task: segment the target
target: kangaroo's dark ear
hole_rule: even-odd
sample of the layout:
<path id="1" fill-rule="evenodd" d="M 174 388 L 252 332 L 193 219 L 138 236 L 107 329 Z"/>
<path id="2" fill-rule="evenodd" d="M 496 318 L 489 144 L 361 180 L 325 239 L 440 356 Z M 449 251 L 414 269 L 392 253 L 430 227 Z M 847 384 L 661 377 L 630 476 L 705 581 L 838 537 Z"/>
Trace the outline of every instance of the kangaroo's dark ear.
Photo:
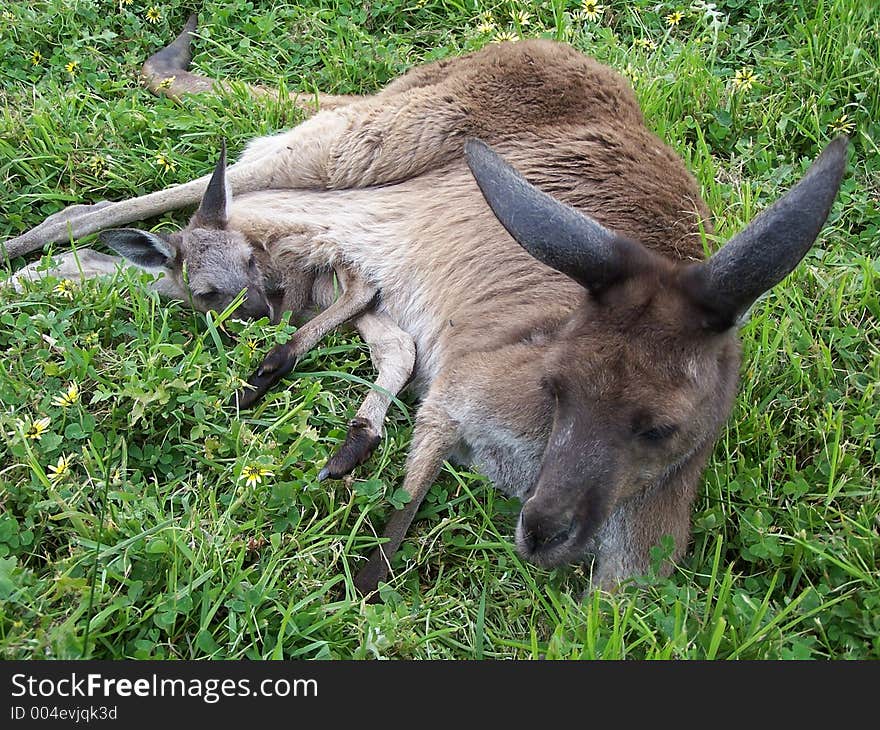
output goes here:
<path id="1" fill-rule="evenodd" d="M 196 227 L 222 229 L 226 227 L 228 220 L 228 212 L 232 199 L 231 191 L 226 178 L 226 149 L 225 140 L 221 141 L 221 153 L 200 205 L 193 218 L 191 224 Z"/>
<path id="2" fill-rule="evenodd" d="M 722 330 L 733 326 L 761 294 L 773 287 L 792 271 L 810 249 L 826 220 L 838 191 L 847 160 L 848 139 L 843 135 L 830 143 L 799 182 L 781 198 L 755 218 L 751 223 L 704 263 L 689 267 L 683 274 L 685 288 L 709 315 L 706 321 L 711 328 Z"/>
<path id="3" fill-rule="evenodd" d="M 136 265 L 146 268 L 169 268 L 175 260 L 175 250 L 168 240 L 161 235 L 135 229 L 122 228 L 124 229 L 110 229 L 99 233 L 99 240 L 113 250 Z"/>
<path id="4" fill-rule="evenodd" d="M 570 277 L 595 294 L 647 265 L 653 257 L 644 247 L 609 230 L 593 219 L 536 188 L 481 140 L 471 139 L 464 145 L 467 162 L 485 199 L 500 222 L 519 244 L 535 258 Z"/>

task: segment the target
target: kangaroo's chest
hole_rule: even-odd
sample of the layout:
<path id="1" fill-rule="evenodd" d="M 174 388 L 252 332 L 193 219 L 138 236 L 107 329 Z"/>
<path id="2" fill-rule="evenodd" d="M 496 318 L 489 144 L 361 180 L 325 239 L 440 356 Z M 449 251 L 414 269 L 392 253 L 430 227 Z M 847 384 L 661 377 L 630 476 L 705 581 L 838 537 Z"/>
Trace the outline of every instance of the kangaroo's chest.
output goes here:
<path id="1" fill-rule="evenodd" d="M 541 465 L 544 448 L 544 444 L 501 427 L 494 427 L 490 424 L 481 424 L 477 427 L 463 429 L 462 440 L 457 451 L 454 455 L 455 460 L 472 467 L 489 479 L 495 487 L 507 495 L 517 497 L 524 500 L 536 484 Z"/>
<path id="2" fill-rule="evenodd" d="M 458 378 L 454 372 L 446 381 L 450 384 L 441 397 L 444 406 L 451 419 L 457 423 L 460 439 L 457 457 L 488 477 L 499 490 L 522 499 L 529 495 L 537 481 L 552 423 L 552 406 L 542 391 L 535 386 L 522 367 L 475 367 L 475 363 L 468 363 L 466 378 Z M 509 365 L 510 357 L 498 358 Z M 475 356 L 474 360 L 486 360 Z"/>

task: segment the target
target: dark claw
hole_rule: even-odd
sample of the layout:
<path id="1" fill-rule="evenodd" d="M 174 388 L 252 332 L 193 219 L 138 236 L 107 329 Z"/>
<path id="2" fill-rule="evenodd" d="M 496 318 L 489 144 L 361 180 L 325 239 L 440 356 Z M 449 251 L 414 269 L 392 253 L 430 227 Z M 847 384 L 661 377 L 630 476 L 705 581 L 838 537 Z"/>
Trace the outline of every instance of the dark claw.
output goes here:
<path id="1" fill-rule="evenodd" d="M 375 548 L 368 562 L 357 574 L 354 579 L 354 585 L 360 594 L 366 597 L 368 603 L 380 603 L 381 599 L 378 592 L 378 583 L 386 581 L 388 574 L 388 569 L 386 557 L 380 548 Z"/>
<path id="2" fill-rule="evenodd" d="M 318 482 L 328 478 L 338 479 L 350 473 L 354 468 L 367 461 L 380 442 L 380 436 L 373 429 L 369 421 L 363 418 L 356 417 L 349 422 L 348 432 L 342 445 L 338 448 L 318 475 Z"/>
<path id="3" fill-rule="evenodd" d="M 238 391 L 231 400 L 231 405 L 243 409 L 249 408 L 265 395 L 271 388 L 293 370 L 297 360 L 290 353 L 288 348 L 281 346 L 269 353 L 255 373 L 248 379 L 248 383 L 251 387 Z"/>

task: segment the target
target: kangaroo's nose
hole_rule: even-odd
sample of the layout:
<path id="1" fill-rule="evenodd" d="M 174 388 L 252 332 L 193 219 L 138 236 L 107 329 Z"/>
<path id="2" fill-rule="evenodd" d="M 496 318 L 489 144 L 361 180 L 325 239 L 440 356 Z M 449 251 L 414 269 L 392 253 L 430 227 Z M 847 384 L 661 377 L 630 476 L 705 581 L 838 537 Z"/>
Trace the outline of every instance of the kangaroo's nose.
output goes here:
<path id="1" fill-rule="evenodd" d="M 540 506 L 534 505 L 530 499 L 524 506 L 520 514 L 521 532 L 525 548 L 531 553 L 549 549 L 566 541 L 571 533 L 572 523 L 570 519 L 544 513 Z"/>

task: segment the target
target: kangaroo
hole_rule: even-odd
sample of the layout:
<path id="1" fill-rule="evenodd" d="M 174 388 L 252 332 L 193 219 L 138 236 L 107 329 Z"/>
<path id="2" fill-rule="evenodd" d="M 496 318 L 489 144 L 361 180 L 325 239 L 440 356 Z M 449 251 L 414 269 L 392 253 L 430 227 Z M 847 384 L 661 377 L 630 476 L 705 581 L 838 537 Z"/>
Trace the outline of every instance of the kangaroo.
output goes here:
<path id="1" fill-rule="evenodd" d="M 669 534 L 674 544 L 664 573 L 685 554 L 690 532 L 690 513 L 703 468 L 735 399 L 741 360 L 738 324 L 756 299 L 788 275 L 811 247 L 831 210 L 846 164 L 848 140 L 833 140 L 796 185 L 705 261 L 701 235 L 712 230 L 708 210 L 681 158 L 647 129 L 634 94 L 622 76 L 564 44 L 533 40 L 488 46 L 477 52 L 412 70 L 374 96 L 328 107 L 288 132 L 254 141 L 228 173 L 233 190 L 228 225 L 253 244 L 271 248 L 298 271 L 340 265 L 369 294 L 375 312 L 386 315 L 414 340 L 418 356 L 411 386 L 421 398 L 403 485 L 411 501 L 390 515 L 382 541 L 355 577 L 355 587 L 373 598 L 428 489 L 446 459 L 477 466 L 503 491 L 523 501 L 515 537 L 520 555 L 542 567 L 592 560 L 591 585 L 607 589 L 650 568 L 650 549 Z M 293 368 L 300 349 L 290 344 L 273 349 L 236 398 L 241 407 L 250 407 Z M 75 217 L 69 225 L 80 233 L 131 215 L 128 201 Z M 196 181 L 136 199 L 139 213 L 163 200 L 190 201 L 203 185 Z M 257 160 L 262 166 L 262 190 L 252 176 Z M 49 226 L 30 233 L 40 238 L 53 235 Z"/>

